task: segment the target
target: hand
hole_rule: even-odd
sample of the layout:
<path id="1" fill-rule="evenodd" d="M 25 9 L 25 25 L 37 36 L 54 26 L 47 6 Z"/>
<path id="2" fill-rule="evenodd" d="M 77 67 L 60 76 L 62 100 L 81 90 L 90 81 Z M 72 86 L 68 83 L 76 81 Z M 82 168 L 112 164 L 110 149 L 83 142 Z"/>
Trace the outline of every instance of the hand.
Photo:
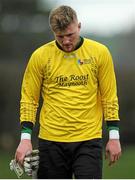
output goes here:
<path id="1" fill-rule="evenodd" d="M 120 141 L 116 139 L 110 139 L 107 144 L 106 146 L 105 159 L 109 159 L 109 166 L 111 166 L 113 164 L 120 158 L 121 154 L 121 148 Z"/>
<path id="2" fill-rule="evenodd" d="M 27 154 L 32 152 L 32 145 L 31 140 L 26 139 L 22 139 L 24 140 L 21 140 L 19 145 L 16 151 L 15 156 L 16 161 L 20 163 L 22 165 L 23 165 L 24 159 L 24 158 L 26 155 Z"/>

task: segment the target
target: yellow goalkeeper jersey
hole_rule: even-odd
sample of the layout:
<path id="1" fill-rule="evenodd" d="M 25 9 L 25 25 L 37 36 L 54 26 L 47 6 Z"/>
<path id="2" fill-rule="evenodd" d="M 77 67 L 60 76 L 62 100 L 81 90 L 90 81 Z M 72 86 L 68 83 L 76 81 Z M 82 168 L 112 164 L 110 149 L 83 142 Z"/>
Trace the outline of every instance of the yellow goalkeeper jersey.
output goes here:
<path id="1" fill-rule="evenodd" d="M 84 38 L 81 46 L 73 52 L 68 53 L 61 50 L 57 45 L 55 41 L 46 44 L 37 49 L 32 55 L 28 63 L 24 76 L 22 86 L 21 97 L 20 116 L 21 122 L 28 121 L 35 123 L 40 94 L 42 95 L 43 101 L 40 113 L 40 124 L 39 137 L 48 140 L 62 142 L 72 142 L 83 141 L 102 137 L 102 120 L 104 119 L 110 121 L 119 120 L 118 113 L 118 102 L 116 86 L 116 81 L 113 63 L 111 55 L 107 47 L 95 41 Z"/>

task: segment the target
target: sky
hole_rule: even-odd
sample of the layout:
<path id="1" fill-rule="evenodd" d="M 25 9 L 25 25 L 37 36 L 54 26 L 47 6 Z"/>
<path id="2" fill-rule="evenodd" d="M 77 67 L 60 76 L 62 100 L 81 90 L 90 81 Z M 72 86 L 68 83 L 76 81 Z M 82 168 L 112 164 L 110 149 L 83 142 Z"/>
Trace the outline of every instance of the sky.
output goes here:
<path id="1" fill-rule="evenodd" d="M 49 0 L 48 2 L 50 5 L 50 7 L 56 7 L 60 5 L 68 5 L 74 8 L 77 12 L 79 21 L 81 22 L 82 26 L 82 31 L 85 32 L 93 33 L 102 35 L 106 35 L 106 36 L 119 33 L 128 31 L 132 30 L 135 25 L 135 0 Z M 46 1 L 44 0 L 40 0 L 41 2 Z"/>

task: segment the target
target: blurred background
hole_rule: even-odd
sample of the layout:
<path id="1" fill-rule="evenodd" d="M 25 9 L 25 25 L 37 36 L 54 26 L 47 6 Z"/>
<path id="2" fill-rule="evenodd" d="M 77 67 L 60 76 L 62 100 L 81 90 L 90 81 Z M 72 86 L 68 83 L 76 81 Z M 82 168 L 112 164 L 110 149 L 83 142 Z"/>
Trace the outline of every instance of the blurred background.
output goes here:
<path id="1" fill-rule="evenodd" d="M 120 109 L 121 128 L 120 132 L 123 151 L 123 155 L 118 163 L 112 167 L 108 167 L 107 161 L 104 161 L 103 178 L 112 179 L 110 178 L 117 179 L 130 179 L 135 178 L 135 173 L 134 169 L 135 161 L 135 87 L 135 1 L 133 0 L 74 0 L 0 0 L 0 123 L 1 121 L 0 130 L 0 178 L 5 179 L 16 178 L 15 174 L 9 170 L 9 162 L 14 156 L 15 151 L 20 139 L 19 113 L 21 85 L 24 71 L 32 52 L 37 48 L 47 42 L 53 40 L 53 36 L 48 25 L 48 16 L 51 9 L 63 4 L 72 6 L 77 11 L 79 19 L 82 24 L 82 28 L 81 35 L 103 43 L 110 49 L 113 57 L 117 80 Z M 34 130 L 33 143 L 35 149 L 37 146 L 38 122 Z M 104 143 L 106 143 L 107 132 L 104 127 Z M 23 178 L 29 178 L 24 176 Z"/>

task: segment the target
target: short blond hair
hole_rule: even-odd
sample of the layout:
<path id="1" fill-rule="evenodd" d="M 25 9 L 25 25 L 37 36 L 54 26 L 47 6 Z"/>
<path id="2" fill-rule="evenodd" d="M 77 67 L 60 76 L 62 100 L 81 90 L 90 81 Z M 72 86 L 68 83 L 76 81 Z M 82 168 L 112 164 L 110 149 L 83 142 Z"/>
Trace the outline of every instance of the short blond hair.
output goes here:
<path id="1" fill-rule="evenodd" d="M 68 27 L 68 25 L 77 20 L 77 15 L 74 9 L 73 9 L 69 6 L 63 5 L 61 6 L 57 7 L 59 8 L 54 9 L 50 12 L 49 19 L 49 23 L 51 28 L 54 32 L 64 30 Z"/>

